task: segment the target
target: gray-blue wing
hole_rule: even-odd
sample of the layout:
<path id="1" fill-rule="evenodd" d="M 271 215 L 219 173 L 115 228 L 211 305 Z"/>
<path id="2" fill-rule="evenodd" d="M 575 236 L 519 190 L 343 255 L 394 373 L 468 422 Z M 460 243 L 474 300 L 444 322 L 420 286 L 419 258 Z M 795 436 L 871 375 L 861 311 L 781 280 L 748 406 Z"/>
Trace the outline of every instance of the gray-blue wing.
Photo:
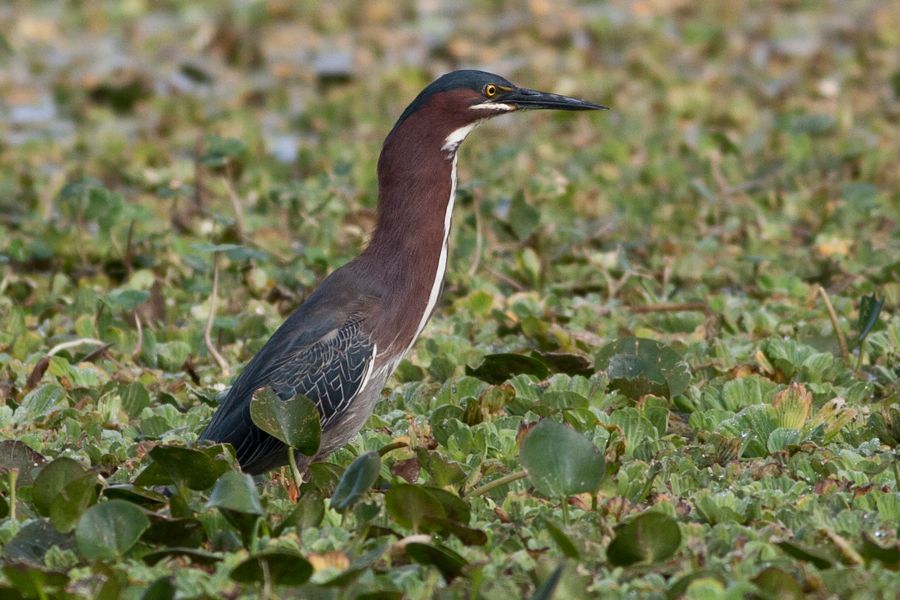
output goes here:
<path id="1" fill-rule="evenodd" d="M 324 431 L 338 421 L 362 386 L 373 359 L 374 345 L 362 327 L 360 315 L 352 315 L 338 326 L 317 332 L 315 336 L 302 335 L 289 339 L 290 332 L 289 321 L 275 334 L 251 361 L 235 382 L 225 400 L 201 438 L 233 444 L 239 462 L 246 473 L 259 473 L 286 463 L 287 451 L 282 443 L 256 427 L 250 418 L 249 409 L 252 393 L 266 385 L 284 400 L 301 393 L 317 404 Z"/>

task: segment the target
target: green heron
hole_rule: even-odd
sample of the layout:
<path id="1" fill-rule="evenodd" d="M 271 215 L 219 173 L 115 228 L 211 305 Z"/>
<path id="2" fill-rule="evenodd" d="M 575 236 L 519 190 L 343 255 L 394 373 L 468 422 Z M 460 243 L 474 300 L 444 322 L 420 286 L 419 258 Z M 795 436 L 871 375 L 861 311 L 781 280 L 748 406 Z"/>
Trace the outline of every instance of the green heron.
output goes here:
<path id="1" fill-rule="evenodd" d="M 288 463 L 287 451 L 281 442 L 256 427 L 250 417 L 250 400 L 256 390 L 268 387 L 284 400 L 302 394 L 313 400 L 319 412 L 322 430 L 321 448 L 315 458 L 296 454 L 301 470 L 314 460 L 323 458 L 353 439 L 371 414 L 384 384 L 427 324 L 440 294 L 447 262 L 449 233 L 456 189 L 456 155 L 458 146 L 475 127 L 487 119 L 510 112 L 530 109 L 595 110 L 607 107 L 564 96 L 518 87 L 501 76 L 474 70 L 463 70 L 445 74 L 426 87 L 405 110 L 384 142 L 377 168 L 379 187 L 377 226 L 364 253 L 331 273 L 297 310 L 284 322 L 238 376 L 200 439 L 233 444 L 242 470 L 255 475 Z"/>

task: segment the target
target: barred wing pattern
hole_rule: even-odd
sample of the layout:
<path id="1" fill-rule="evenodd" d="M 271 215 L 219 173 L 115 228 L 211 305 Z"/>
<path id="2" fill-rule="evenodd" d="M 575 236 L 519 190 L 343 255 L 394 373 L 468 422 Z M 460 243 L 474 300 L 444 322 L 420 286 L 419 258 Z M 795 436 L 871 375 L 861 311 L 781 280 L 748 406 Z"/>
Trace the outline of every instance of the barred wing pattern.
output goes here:
<path id="1" fill-rule="evenodd" d="M 268 383 L 283 400 L 303 393 L 315 403 L 320 413 L 322 429 L 327 431 L 329 427 L 346 409 L 361 387 L 373 357 L 373 346 L 360 329 L 360 320 L 351 318 L 342 327 L 318 342 L 274 365 Z"/>
<path id="2" fill-rule="evenodd" d="M 338 422 L 362 387 L 371 368 L 374 355 L 374 345 L 362 328 L 360 315 L 352 315 L 340 327 L 329 332 L 312 343 L 298 344 L 285 350 L 274 360 L 256 366 L 250 363 L 231 391 L 245 397 L 237 399 L 241 404 L 241 417 L 235 427 L 224 436 L 216 435 L 214 439 L 231 442 L 235 447 L 238 460 L 244 470 L 250 473 L 261 472 L 285 462 L 287 457 L 282 443 L 254 426 L 249 415 L 249 406 L 252 392 L 267 385 L 282 399 L 288 399 L 298 394 L 302 394 L 313 400 L 319 412 L 324 433 Z"/>

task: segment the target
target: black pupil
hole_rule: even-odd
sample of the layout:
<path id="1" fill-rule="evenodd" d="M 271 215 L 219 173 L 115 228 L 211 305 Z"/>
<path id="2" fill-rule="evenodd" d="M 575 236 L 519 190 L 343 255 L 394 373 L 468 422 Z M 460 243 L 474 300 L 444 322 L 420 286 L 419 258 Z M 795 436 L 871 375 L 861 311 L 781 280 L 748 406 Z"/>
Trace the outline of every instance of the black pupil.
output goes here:
<path id="1" fill-rule="evenodd" d="M 494 95 L 495 91 L 495 90 L 494 86 L 490 85 L 487 88 L 487 95 L 492 96 Z"/>

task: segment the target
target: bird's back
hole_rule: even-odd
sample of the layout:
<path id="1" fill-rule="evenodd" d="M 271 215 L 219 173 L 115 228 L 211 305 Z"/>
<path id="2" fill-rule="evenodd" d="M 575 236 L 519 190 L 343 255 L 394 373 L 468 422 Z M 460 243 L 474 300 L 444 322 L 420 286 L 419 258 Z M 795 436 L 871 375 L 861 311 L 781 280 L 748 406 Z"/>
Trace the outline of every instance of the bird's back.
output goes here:
<path id="1" fill-rule="evenodd" d="M 346 442 L 346 429 L 342 425 L 352 401 L 363 388 L 374 364 L 375 345 L 372 336 L 370 316 L 381 299 L 377 291 L 364 288 L 353 262 L 330 274 L 322 284 L 278 329 L 246 366 L 234 383 L 200 439 L 233 444 L 242 470 L 253 475 L 287 463 L 287 451 L 284 445 L 255 426 L 250 416 L 250 403 L 253 393 L 260 388 L 269 387 L 284 400 L 301 393 L 317 404 L 323 428 L 323 453 Z"/>

